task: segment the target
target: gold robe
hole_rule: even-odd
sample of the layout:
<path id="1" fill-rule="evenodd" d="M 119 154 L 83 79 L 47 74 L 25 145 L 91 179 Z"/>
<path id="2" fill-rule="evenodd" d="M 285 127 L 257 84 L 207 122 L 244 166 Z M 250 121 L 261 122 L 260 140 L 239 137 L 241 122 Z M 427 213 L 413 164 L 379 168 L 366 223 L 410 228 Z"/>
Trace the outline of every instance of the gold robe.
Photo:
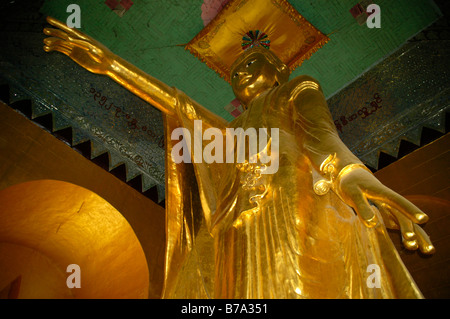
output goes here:
<path id="1" fill-rule="evenodd" d="M 164 298 L 422 298 L 420 291 L 402 262 L 383 224 L 367 229 L 353 210 L 331 191 L 322 197 L 313 192 L 313 184 L 321 176 L 307 155 L 313 150 L 304 137 L 312 133 L 314 124 L 289 102 L 298 84 L 295 79 L 261 95 L 251 102 L 247 110 L 227 126 L 235 128 L 279 128 L 279 168 L 277 173 L 255 177 L 255 171 L 249 166 L 226 163 L 174 163 L 171 153 L 172 147 L 179 142 L 170 140 L 172 129 L 185 126 L 193 135 L 193 120 L 203 120 L 203 131 L 210 127 L 217 127 L 224 131 L 219 122 L 210 121 L 200 106 L 178 91 L 177 98 L 177 117 L 165 117 L 166 137 L 166 246 Z M 328 109 L 324 108 L 319 115 L 327 119 L 324 130 L 337 135 Z M 378 266 L 380 288 L 370 285 L 372 270 L 369 265 Z M 244 187 L 249 177 L 255 180 L 254 187 Z M 258 203 L 251 199 L 258 198 Z"/>

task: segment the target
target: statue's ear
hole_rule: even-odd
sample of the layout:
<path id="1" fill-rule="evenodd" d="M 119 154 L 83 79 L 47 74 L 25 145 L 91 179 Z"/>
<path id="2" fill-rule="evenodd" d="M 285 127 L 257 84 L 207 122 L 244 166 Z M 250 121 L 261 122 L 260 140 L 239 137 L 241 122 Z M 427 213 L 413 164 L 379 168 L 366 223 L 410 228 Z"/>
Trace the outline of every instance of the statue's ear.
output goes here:
<path id="1" fill-rule="evenodd" d="M 278 71 L 280 75 L 279 76 L 280 78 L 278 79 L 280 83 L 281 82 L 287 82 L 289 78 L 290 74 L 290 71 L 288 66 L 283 63 L 277 66 L 277 71 Z"/>
<path id="2" fill-rule="evenodd" d="M 283 64 L 279 67 L 278 66 L 278 70 L 281 72 L 279 73 L 289 73 L 289 67 L 288 69 L 287 65 Z"/>

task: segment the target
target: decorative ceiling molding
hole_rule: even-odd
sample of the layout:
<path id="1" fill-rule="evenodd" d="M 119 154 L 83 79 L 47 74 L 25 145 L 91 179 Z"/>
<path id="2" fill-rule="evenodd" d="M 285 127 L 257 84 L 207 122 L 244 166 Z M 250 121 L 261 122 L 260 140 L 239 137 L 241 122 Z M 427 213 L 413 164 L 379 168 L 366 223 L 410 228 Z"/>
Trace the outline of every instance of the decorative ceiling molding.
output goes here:
<path id="1" fill-rule="evenodd" d="M 69 126 L 62 128 L 56 126 L 55 113 L 50 112 L 42 113 L 36 112 L 38 103 L 37 101 L 18 92 L 17 90 L 11 89 L 9 85 L 2 82 L 0 85 L 0 100 L 39 126 L 94 163 L 110 173 L 162 207 L 166 207 L 164 197 L 159 196 L 160 191 L 157 185 L 149 186 L 145 181 L 145 176 L 138 172 L 131 175 L 129 168 L 130 164 L 114 160 L 114 154 L 95 142 L 89 139 L 74 139 L 76 129 Z"/>

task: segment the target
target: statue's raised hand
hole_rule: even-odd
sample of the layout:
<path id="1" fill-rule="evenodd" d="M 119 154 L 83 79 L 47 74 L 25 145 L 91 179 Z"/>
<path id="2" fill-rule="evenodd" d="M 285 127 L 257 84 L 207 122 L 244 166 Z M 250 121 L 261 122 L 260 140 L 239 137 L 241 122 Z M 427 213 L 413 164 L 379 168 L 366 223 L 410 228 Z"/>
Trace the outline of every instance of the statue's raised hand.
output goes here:
<path id="1" fill-rule="evenodd" d="M 53 18 L 48 17 L 47 22 L 57 28 L 45 28 L 44 33 L 49 37 L 44 39 L 44 49 L 46 52 L 57 51 L 65 54 L 71 58 L 74 61 L 91 72 L 99 74 L 108 74 L 109 71 L 114 60 L 115 55 L 103 45 L 97 41 L 77 30 L 69 27 L 65 24 Z"/>
<path id="2" fill-rule="evenodd" d="M 360 165 L 355 165 L 355 167 L 350 169 L 339 176 L 336 180 L 335 190 L 343 200 L 357 212 L 367 226 L 374 226 L 379 222 L 369 201 L 376 205 L 380 213 L 387 228 L 395 229 L 399 229 L 402 235 L 403 244 L 407 249 L 412 250 L 420 249 L 424 254 L 430 254 L 434 253 L 435 249 L 426 233 L 418 224 L 424 223 L 428 220 L 428 216 L 417 207 L 405 198 L 384 185 L 367 170 Z"/>

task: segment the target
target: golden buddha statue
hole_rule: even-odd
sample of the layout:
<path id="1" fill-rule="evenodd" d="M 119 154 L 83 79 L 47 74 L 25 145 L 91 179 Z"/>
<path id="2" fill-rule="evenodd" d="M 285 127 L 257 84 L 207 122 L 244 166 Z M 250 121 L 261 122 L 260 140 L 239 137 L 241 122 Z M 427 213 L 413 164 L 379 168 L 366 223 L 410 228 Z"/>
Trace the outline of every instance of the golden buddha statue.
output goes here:
<path id="1" fill-rule="evenodd" d="M 231 85 L 236 96 L 243 104 L 245 112 L 229 123 L 206 109 L 178 90 L 168 86 L 120 58 L 94 39 L 50 17 L 47 21 L 56 28 L 45 28 L 45 52 L 61 51 L 90 72 L 107 75 L 135 94 L 159 109 L 164 114 L 166 141 L 166 248 L 164 298 L 423 298 L 387 234 L 386 228 L 399 229 L 405 248 L 429 254 L 435 251 L 427 235 L 419 225 L 429 218 L 409 201 L 382 184 L 340 140 L 319 83 L 307 75 L 289 80 L 289 69 L 269 49 L 255 47 L 243 52 L 231 69 Z M 272 174 L 261 174 L 262 163 L 241 163 L 175 163 L 171 155 L 174 142 L 169 139 L 174 128 L 183 127 L 193 134 L 195 120 L 202 120 L 202 130 L 217 128 L 224 133 L 227 128 L 279 128 L 278 171 Z M 379 270 L 378 285 L 371 285 L 368 270 L 375 266 Z"/>

